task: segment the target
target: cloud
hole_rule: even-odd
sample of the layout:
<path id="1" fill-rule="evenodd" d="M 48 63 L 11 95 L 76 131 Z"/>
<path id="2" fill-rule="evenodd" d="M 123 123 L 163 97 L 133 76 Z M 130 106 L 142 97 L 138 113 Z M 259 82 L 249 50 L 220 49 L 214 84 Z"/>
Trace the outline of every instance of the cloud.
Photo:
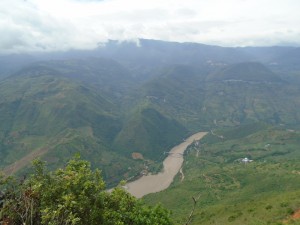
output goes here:
<path id="1" fill-rule="evenodd" d="M 39 46 L 45 46 L 45 48 L 53 48 L 53 41 L 57 42 L 56 41 L 55 36 L 61 29 L 65 30 L 65 25 L 63 28 L 60 26 L 60 22 L 50 16 L 44 15 L 39 12 L 32 6 L 23 1 L 12 0 L 8 3 L 4 1 L 0 3 L 0 21 L 1 33 L 0 42 L 1 50 L 14 52 L 30 50 L 38 50 L 42 47 Z"/>
<path id="2" fill-rule="evenodd" d="M 184 2 L 180 0 L 148 0 L 142 1 L 134 0 L 16 0 L 0 0 L 0 49 L 2 53 L 32 51 L 49 51 L 66 50 L 74 48 L 79 49 L 90 49 L 96 47 L 98 42 L 104 42 L 108 39 L 129 40 L 135 40 L 139 38 L 159 39 L 168 41 L 195 42 L 228 46 L 263 45 L 274 45 L 280 43 L 294 43 L 300 45 L 300 29 L 298 25 L 300 21 L 298 14 L 300 7 L 300 2 L 296 0 L 280 0 L 276 1 L 266 0 L 213 0 L 209 1 L 203 0 L 189 0 Z"/>

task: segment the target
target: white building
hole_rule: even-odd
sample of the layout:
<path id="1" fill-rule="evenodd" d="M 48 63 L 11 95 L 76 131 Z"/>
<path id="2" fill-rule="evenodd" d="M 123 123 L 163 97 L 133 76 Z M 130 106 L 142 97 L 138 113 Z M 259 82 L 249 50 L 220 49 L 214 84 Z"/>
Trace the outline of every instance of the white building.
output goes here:
<path id="1" fill-rule="evenodd" d="M 241 161 L 245 163 L 248 163 L 253 161 L 254 160 L 250 160 L 246 157 L 241 160 Z"/>

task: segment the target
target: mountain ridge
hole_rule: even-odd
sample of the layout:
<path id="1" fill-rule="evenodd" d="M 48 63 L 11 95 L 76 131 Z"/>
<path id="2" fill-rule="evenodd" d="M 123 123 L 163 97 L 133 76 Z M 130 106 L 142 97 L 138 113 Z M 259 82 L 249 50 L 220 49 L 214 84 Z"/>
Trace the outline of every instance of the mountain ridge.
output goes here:
<path id="1" fill-rule="evenodd" d="M 226 67 L 215 73 L 207 77 L 208 81 L 235 81 L 256 82 L 282 82 L 284 81 L 273 72 L 265 66 L 262 64 L 258 62 L 244 62 L 242 63 L 234 64 Z"/>
<path id="2" fill-rule="evenodd" d="M 0 153 L 3 160 L 0 166 L 5 167 L 32 152 L 54 145 L 43 157 L 54 165 L 62 165 L 65 158 L 78 151 L 92 161 L 93 166 L 101 166 L 105 172 L 107 179 L 114 177 L 114 181 L 135 175 L 143 166 L 144 161 L 132 160 L 131 152 L 139 152 L 144 155 L 145 159 L 158 164 L 163 160 L 162 153 L 191 133 L 201 130 L 208 131 L 217 127 L 232 127 L 260 122 L 276 125 L 281 124 L 288 127 L 299 127 L 300 121 L 298 96 L 300 92 L 296 82 L 299 70 L 294 65 L 299 48 L 227 48 L 189 43 L 173 43 L 148 40 L 142 40 L 140 46 L 130 43 L 120 43 L 112 42 L 107 45 L 92 51 L 73 51 L 62 53 L 39 54 L 39 60 L 30 58 L 30 63 L 23 64 L 16 61 L 14 71 L 0 81 L 0 111 L 2 116 L 0 126 Z M 282 64 L 274 65 L 269 64 L 276 58 L 278 59 L 291 50 L 295 51 L 292 64 L 285 63 L 281 69 L 275 69 Z M 227 82 L 215 82 L 214 76 L 220 76 Z M 245 80 L 247 82 L 230 82 L 231 78 Z M 127 170 L 132 163 L 135 169 Z M 256 78 L 248 81 L 248 77 Z"/>

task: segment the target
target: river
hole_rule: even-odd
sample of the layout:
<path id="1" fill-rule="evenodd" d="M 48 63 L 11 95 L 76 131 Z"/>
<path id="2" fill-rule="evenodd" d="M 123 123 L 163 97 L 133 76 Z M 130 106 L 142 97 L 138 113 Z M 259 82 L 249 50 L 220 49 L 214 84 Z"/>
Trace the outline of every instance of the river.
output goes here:
<path id="1" fill-rule="evenodd" d="M 189 145 L 193 143 L 193 141 L 198 140 L 204 137 L 208 133 L 204 132 L 200 132 L 193 135 L 188 138 L 182 143 L 172 148 L 169 155 L 163 162 L 163 171 L 157 174 L 153 175 L 145 175 L 138 179 L 134 181 L 130 182 L 126 184 L 127 191 L 137 198 L 140 198 L 148 194 L 158 192 L 167 189 L 173 181 L 174 178 L 179 171 L 182 166 L 183 162 L 183 157 L 182 155 Z"/>

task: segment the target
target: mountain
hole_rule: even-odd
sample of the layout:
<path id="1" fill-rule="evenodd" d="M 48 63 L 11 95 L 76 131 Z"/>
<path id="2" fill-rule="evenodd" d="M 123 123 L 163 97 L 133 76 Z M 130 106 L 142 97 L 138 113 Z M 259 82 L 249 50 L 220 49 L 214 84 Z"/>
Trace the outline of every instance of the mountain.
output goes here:
<path id="1" fill-rule="evenodd" d="M 136 85 L 131 79 L 131 74 L 119 64 L 112 60 L 91 58 L 84 60 L 76 60 L 48 61 L 31 64 L 8 77 L 0 82 L 0 107 L 1 117 L 0 136 L 1 140 L 0 151 L 2 160 L 1 165 L 4 171 L 8 174 L 24 170 L 31 160 L 37 157 L 41 157 L 49 162 L 52 167 L 62 166 L 75 152 L 80 152 L 82 156 L 92 162 L 93 167 L 100 167 L 109 186 L 120 180 L 136 176 L 143 167 L 143 161 L 135 160 L 131 157 L 132 153 L 137 152 L 143 154 L 145 160 L 154 160 L 162 161 L 163 153 L 187 135 L 188 130 L 177 121 L 150 107 L 141 108 L 138 104 L 133 112 L 125 110 L 123 100 Z"/>
<path id="2" fill-rule="evenodd" d="M 1 82 L 0 85 L 1 95 L 0 99 L 1 125 L 0 129 L 1 145 L 1 164 L 8 173 L 15 172 L 28 164 L 35 156 L 40 156 L 56 165 L 61 165 L 76 152 L 80 152 L 86 158 L 92 161 L 94 166 L 102 167 L 104 171 L 104 177 L 109 178 L 118 179 L 118 173 L 128 173 L 124 169 L 131 165 L 134 171 L 134 167 L 140 165 L 129 158 L 125 158 L 113 151 L 111 144 L 122 127 L 122 122 L 118 111 L 118 107 L 103 97 L 96 91 L 85 85 L 61 76 L 56 70 L 39 66 L 25 69 Z M 112 166 L 106 169 L 107 165 L 111 165 L 113 161 L 117 169 Z"/>
<path id="3" fill-rule="evenodd" d="M 190 130 L 197 131 L 199 128 L 207 130 L 217 126 L 235 126 L 241 124 L 262 121 L 274 124 L 281 124 L 295 125 L 299 124 L 300 118 L 297 108 L 300 107 L 298 99 L 300 92 L 298 87 L 285 81 L 280 78 L 273 72 L 261 64 L 249 62 L 227 66 L 215 72 L 197 70 L 197 68 L 185 65 L 179 65 L 173 66 L 163 72 L 158 76 L 142 85 L 137 95 L 141 102 L 150 101 L 153 106 L 178 121 Z"/>
<path id="4" fill-rule="evenodd" d="M 36 61 L 37 59 L 33 56 L 29 54 L 21 54 L 1 55 L 0 53 L 0 79 L 4 78 L 11 75 L 29 64 L 30 64 Z"/>
<path id="5" fill-rule="evenodd" d="M 140 39 L 134 42 L 110 40 L 104 43 L 99 43 L 99 47 L 93 50 L 73 50 L 62 52 L 32 53 L 27 55 L 23 54 L 4 55 L 0 56 L 0 78 L 5 77 L 12 73 L 33 62 L 48 61 L 57 61 L 75 59 L 81 60 L 87 58 L 101 58 L 110 59 L 118 62 L 129 70 L 131 74 L 135 77 L 135 81 L 144 81 L 153 78 L 158 70 L 167 66 L 178 64 L 205 67 L 212 69 L 217 69 L 223 66 L 244 62 L 259 62 L 279 73 L 284 77 L 289 76 L 288 73 L 293 72 L 300 71 L 300 61 L 298 56 L 300 53 L 300 48 L 276 46 L 272 47 L 224 47 L 207 45 L 196 43 L 184 43 L 160 41 L 158 40 Z"/>
<path id="6" fill-rule="evenodd" d="M 135 86 L 135 83 L 131 74 L 129 70 L 116 61 L 111 59 L 103 58 L 88 57 L 84 59 L 76 59 L 54 60 L 39 62 L 30 65 L 28 69 L 36 67 L 41 67 L 48 68 L 49 70 L 54 68 L 60 76 L 81 82 L 93 88 L 98 90 L 103 95 L 112 100 L 116 100 L 120 98 L 125 95 L 127 91 Z M 20 71 L 24 72 L 24 69 Z"/>
<path id="7" fill-rule="evenodd" d="M 160 160 L 164 159 L 163 152 L 166 151 L 177 144 L 177 142 L 187 135 L 188 131 L 186 128 L 173 119 L 168 118 L 157 111 L 153 108 L 149 107 L 146 107 L 139 110 L 131 116 L 131 117 L 124 125 L 122 129 L 115 139 L 116 148 L 121 149 L 128 155 L 133 152 L 137 152 L 149 158 Z"/>
<path id="8" fill-rule="evenodd" d="M 255 62 L 243 62 L 245 63 L 240 63 L 228 66 L 213 74 L 209 76 L 208 75 L 208 80 L 211 81 L 235 81 L 256 82 L 282 82 L 282 80 L 273 72 L 265 66 L 263 64 Z"/>
<path id="9" fill-rule="evenodd" d="M 298 82 L 300 70 L 297 66 L 299 49 L 287 47 L 253 48 L 228 48 L 191 43 L 179 43 L 140 39 L 138 43 L 110 41 L 94 50 L 87 50 L 50 53 L 34 53 L 29 56 L 25 55 L 1 56 L 0 83 L 0 142 L 1 168 L 10 173 L 23 170 L 34 157 L 39 156 L 48 161 L 52 167 L 58 167 L 65 163 L 70 156 L 77 152 L 81 153 L 83 157 L 91 161 L 94 167 L 100 167 L 110 186 L 122 179 L 128 179 L 138 175 L 140 170 L 144 169 L 145 162 L 151 162 L 157 166 L 164 158 L 163 153 L 190 134 L 200 130 L 208 131 L 216 128 L 235 127 L 261 122 L 297 129 L 300 125 L 299 102 L 300 92 Z M 136 159 L 131 158 L 133 153 L 142 154 Z"/>

